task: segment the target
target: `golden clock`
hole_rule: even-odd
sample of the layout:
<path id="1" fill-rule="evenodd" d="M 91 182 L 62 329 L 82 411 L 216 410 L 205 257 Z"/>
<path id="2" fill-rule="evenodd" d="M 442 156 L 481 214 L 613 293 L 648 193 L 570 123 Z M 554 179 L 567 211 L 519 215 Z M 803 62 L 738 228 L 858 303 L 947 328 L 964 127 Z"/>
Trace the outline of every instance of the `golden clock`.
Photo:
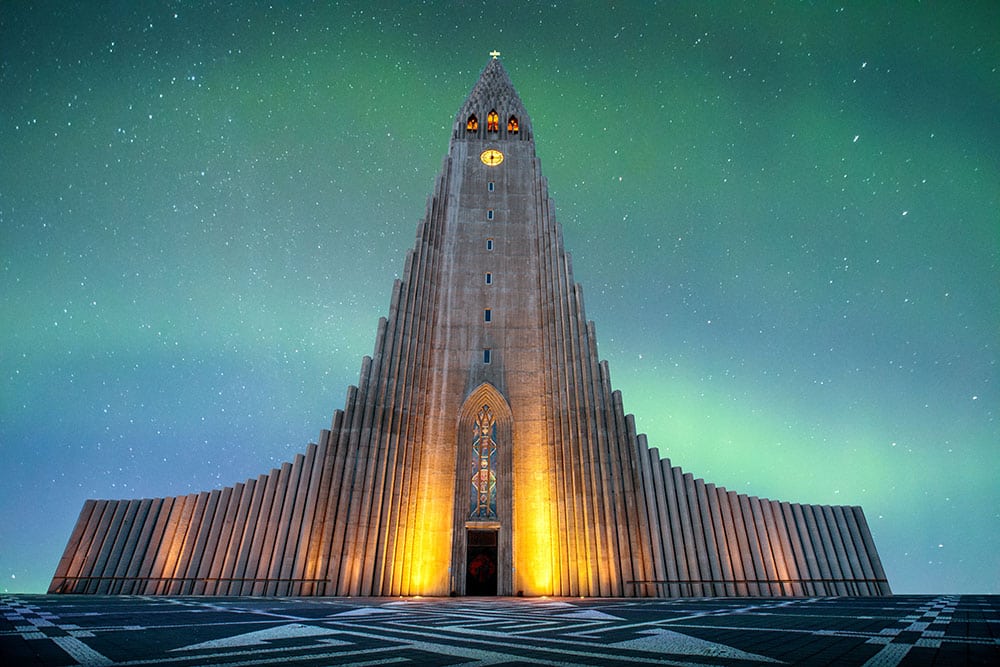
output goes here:
<path id="1" fill-rule="evenodd" d="M 488 166 L 498 166 L 504 160 L 504 156 L 501 151 L 494 149 L 487 149 L 481 153 L 480 158 L 482 162 Z"/>

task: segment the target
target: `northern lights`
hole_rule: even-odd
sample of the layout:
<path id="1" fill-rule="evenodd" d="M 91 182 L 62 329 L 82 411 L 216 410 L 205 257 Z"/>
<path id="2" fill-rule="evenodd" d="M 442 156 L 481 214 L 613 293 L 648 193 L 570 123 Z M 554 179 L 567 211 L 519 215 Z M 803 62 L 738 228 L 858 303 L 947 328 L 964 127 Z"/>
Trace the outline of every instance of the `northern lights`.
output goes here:
<path id="1" fill-rule="evenodd" d="M 239 482 L 294 456 L 326 426 L 370 348 L 447 146 L 453 116 L 496 47 L 531 116 L 540 158 L 612 380 L 652 446 L 695 475 L 742 492 L 790 501 L 863 505 L 895 593 L 1000 593 L 1000 444 L 997 348 L 1000 343 L 1000 45 L 1000 7 L 987 2 L 956 7 L 784 5 L 739 8 L 699 3 L 548 4 L 428 3 L 379 11 L 360 3 L 122 3 L 84 17 L 60 3 L 22 3 L 0 11 L 0 448 L 7 473 L 0 489 L 0 574 L 3 591 L 44 591 L 84 499 L 174 495 Z"/>

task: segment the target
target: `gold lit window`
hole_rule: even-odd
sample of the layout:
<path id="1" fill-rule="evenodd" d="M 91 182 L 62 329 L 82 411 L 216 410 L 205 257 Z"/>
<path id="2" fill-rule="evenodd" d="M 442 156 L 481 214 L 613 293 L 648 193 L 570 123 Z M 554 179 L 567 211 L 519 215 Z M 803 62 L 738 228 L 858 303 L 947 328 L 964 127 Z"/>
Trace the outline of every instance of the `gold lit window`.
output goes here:
<path id="1" fill-rule="evenodd" d="M 519 123 L 517 117 L 512 115 L 508 120 L 507 129 L 509 133 L 516 134 L 519 132 Z"/>
<path id="2" fill-rule="evenodd" d="M 478 120 L 474 113 L 468 117 L 467 123 L 467 131 L 472 132 L 477 131 L 479 126 Z"/>
<path id="3" fill-rule="evenodd" d="M 487 116 L 487 131 L 492 132 L 499 132 L 499 115 L 495 110 L 491 110 Z"/>

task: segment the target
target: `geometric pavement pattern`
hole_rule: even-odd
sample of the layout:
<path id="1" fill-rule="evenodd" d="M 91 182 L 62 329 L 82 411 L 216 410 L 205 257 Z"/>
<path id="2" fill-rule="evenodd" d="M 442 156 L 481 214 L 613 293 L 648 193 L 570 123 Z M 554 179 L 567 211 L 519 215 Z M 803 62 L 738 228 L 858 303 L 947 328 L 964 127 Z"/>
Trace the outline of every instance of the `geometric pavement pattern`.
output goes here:
<path id="1" fill-rule="evenodd" d="M 165 665 L 169 666 L 334 665 L 673 665 L 687 667 L 714 665 L 758 666 L 770 664 L 807 665 L 1000 665 L 1000 596 L 955 595 L 846 598 L 571 599 L 565 598 L 234 598 L 40 595 L 0 595 L 0 665 Z"/>

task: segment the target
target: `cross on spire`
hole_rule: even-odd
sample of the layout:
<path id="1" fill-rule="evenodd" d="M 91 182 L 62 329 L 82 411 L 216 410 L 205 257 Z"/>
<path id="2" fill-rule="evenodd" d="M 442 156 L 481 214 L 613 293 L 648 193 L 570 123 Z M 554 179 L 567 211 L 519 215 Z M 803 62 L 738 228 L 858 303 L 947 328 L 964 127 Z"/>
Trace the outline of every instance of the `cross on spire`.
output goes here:
<path id="1" fill-rule="evenodd" d="M 501 55 L 500 52 L 495 49 L 488 54 L 494 59 L 496 59 Z"/>

